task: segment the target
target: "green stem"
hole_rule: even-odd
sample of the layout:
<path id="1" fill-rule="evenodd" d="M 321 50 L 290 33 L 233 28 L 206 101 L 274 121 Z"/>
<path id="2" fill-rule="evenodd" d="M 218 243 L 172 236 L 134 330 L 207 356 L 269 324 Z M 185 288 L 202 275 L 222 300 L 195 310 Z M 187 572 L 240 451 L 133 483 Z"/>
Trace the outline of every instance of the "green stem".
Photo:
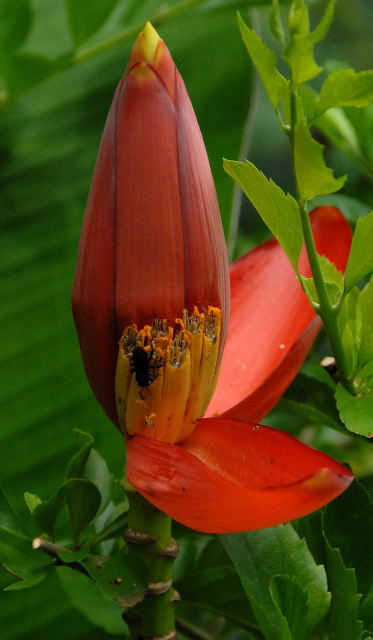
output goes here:
<path id="1" fill-rule="evenodd" d="M 343 384 L 354 394 L 354 389 L 350 379 L 349 368 L 349 362 L 343 346 L 342 338 L 337 319 L 337 309 L 331 304 L 323 277 L 319 260 L 314 241 L 310 220 L 306 206 L 306 202 L 302 200 L 297 180 L 295 156 L 295 134 L 297 123 L 297 89 L 293 82 L 291 82 L 291 111 L 290 136 L 292 152 L 292 159 L 296 197 L 298 202 L 305 244 L 311 270 L 319 300 L 318 313 L 322 319 L 331 344 L 340 378 Z"/>
<path id="2" fill-rule="evenodd" d="M 134 489 L 131 485 L 127 484 L 126 489 L 130 504 L 128 520 L 128 528 L 125 534 L 125 538 L 130 548 L 131 552 L 147 565 L 149 572 L 149 578 L 148 589 L 143 600 L 132 608 L 128 609 L 125 615 L 125 619 L 130 629 L 132 640 L 164 639 L 169 640 L 176 638 L 174 604 L 177 599 L 177 594 L 172 587 L 173 564 L 178 550 L 175 542 L 171 535 L 171 529 L 172 519 L 154 507 L 139 494 Z"/>

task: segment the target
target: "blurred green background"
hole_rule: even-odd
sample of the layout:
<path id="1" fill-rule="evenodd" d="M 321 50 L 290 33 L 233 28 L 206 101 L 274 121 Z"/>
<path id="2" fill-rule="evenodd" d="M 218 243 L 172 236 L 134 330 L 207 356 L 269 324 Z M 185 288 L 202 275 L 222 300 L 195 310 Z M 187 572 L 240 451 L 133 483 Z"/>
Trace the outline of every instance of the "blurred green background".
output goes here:
<path id="1" fill-rule="evenodd" d="M 80 227 L 98 145 L 115 86 L 125 68 L 133 35 L 83 61 L 74 61 L 74 48 L 66 8 L 72 4 L 63 0 L 0 0 L 0 119 L 1 215 L 0 258 L 1 378 L 0 483 L 20 515 L 28 521 L 23 495 L 26 490 L 47 498 L 63 479 L 64 467 L 75 446 L 72 429 L 76 427 L 94 434 L 96 446 L 118 478 L 121 474 L 124 457 L 121 438 L 96 403 L 85 379 L 70 311 L 70 295 Z M 181 3 L 185 10 L 166 18 L 179 2 L 154 0 L 118 0 L 103 27 L 81 46 L 79 53 L 125 29 L 135 29 L 148 19 L 153 20 L 169 47 L 188 88 L 204 136 L 217 187 L 225 229 L 229 229 L 233 185 L 222 169 L 222 157 L 238 158 L 246 116 L 251 108 L 249 158 L 284 187 L 291 190 L 291 176 L 287 145 L 253 75 L 236 27 L 236 8 L 268 37 L 266 3 L 234 0 L 215 0 Z M 52 576 L 31 591 L 0 593 L 0 624 L 2 640 L 56 638 L 65 640 L 102 638 L 102 632 L 72 609 L 56 578 Z M 373 6 L 371 0 L 340 0 L 330 35 L 319 47 L 319 61 L 330 58 L 344 61 L 358 70 L 370 67 L 372 50 Z M 338 173 L 348 172 L 350 179 L 343 192 L 372 207 L 372 182 L 356 158 L 342 151 L 328 150 L 328 159 Z M 241 252 L 266 235 L 256 214 L 244 204 L 236 251 Z M 372 110 L 366 109 L 357 117 L 352 109 L 348 115 L 368 159 L 372 157 Z M 319 18 L 326 2 L 313 2 L 313 19 Z M 3 570 L 0 574 L 0 587 L 12 581 Z M 85 12 L 91 7 L 89 0 L 77 2 Z"/>

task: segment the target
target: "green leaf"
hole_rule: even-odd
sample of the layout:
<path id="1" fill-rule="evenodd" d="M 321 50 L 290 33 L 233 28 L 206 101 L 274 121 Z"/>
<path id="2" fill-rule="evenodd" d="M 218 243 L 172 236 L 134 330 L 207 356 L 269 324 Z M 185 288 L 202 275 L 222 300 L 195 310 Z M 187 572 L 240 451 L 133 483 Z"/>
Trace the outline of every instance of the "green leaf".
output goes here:
<path id="1" fill-rule="evenodd" d="M 94 484 L 100 492 L 101 498 L 101 503 L 99 513 L 101 513 L 106 507 L 110 501 L 113 488 L 113 478 L 109 470 L 105 461 L 95 449 L 91 449 L 84 471 L 84 479 L 88 480 Z"/>
<path id="2" fill-rule="evenodd" d="M 262 173 L 248 160 L 244 163 L 230 160 L 224 160 L 224 168 L 229 175 L 235 179 L 258 212 L 264 221 L 283 248 L 296 272 L 303 236 L 298 206 L 294 198 L 289 194 L 285 194 L 280 187 Z"/>
<path id="3" fill-rule="evenodd" d="M 363 107 L 369 105 L 373 100 L 373 70 L 356 72 L 351 69 L 343 69 L 334 72 L 326 79 L 321 89 L 319 102 L 317 106 L 317 115 L 320 115 L 330 108 L 338 106 L 343 107 L 351 106 L 354 107 Z"/>
<path id="4" fill-rule="evenodd" d="M 21 46 L 24 42 L 30 30 L 32 22 L 32 17 L 31 6 L 29 0 L 0 0 L 0 49 L 2 56 L 7 55 Z"/>
<path id="5" fill-rule="evenodd" d="M 40 530 L 41 532 L 46 533 L 54 542 L 55 538 L 55 529 L 58 516 L 63 506 L 65 498 L 65 485 L 62 485 L 49 500 L 41 502 L 41 504 L 34 506 L 33 515 L 36 525 Z"/>
<path id="6" fill-rule="evenodd" d="M 90 0 L 89 8 L 85 0 L 64 0 L 71 32 L 74 43 L 77 47 L 90 37 L 102 27 L 118 1 L 119 0 Z"/>
<path id="7" fill-rule="evenodd" d="M 304 640 L 306 636 L 306 627 L 304 623 L 308 608 L 307 603 L 307 594 L 305 589 L 297 578 L 284 575 L 274 577 L 271 582 L 270 587 L 270 593 L 279 610 L 287 622 L 290 633 L 290 637 L 294 640 Z"/>
<path id="8" fill-rule="evenodd" d="M 345 282 L 346 290 L 349 290 L 363 278 L 373 272 L 373 211 L 366 216 L 357 220 L 356 228 L 354 234 L 350 253 L 346 269 L 345 278 Z"/>
<path id="9" fill-rule="evenodd" d="M 14 97 L 33 86 L 33 85 L 46 78 L 56 69 L 56 63 L 45 56 L 27 52 L 21 51 L 13 54 L 8 57 L 0 59 L 0 74 L 4 81 L 5 86 L 9 94 Z"/>
<path id="10" fill-rule="evenodd" d="M 0 560 L 5 569 L 14 577 L 20 580 L 9 585 L 4 590 L 19 590 L 28 588 L 36 585 L 44 579 L 47 570 L 51 564 L 51 560 L 47 558 L 44 554 L 37 552 L 32 549 L 31 542 L 24 546 L 20 549 L 16 549 L 12 546 L 6 544 L 0 541 Z"/>
<path id="11" fill-rule="evenodd" d="M 361 313 L 361 340 L 359 352 L 359 359 L 361 363 L 367 362 L 373 358 L 373 280 L 373 276 L 362 291 L 359 298 Z"/>
<path id="12" fill-rule="evenodd" d="M 294 34 L 291 41 L 284 51 L 284 56 L 290 66 L 293 82 L 297 85 L 309 81 L 321 73 L 323 67 L 319 67 L 314 59 L 313 48 L 312 34 L 302 35 Z"/>
<path id="13" fill-rule="evenodd" d="M 309 33 L 309 11 L 307 6 L 304 0 L 293 0 L 289 9 L 288 18 L 288 25 L 291 35 L 297 34 L 300 35 L 304 35 Z"/>
<path id="14" fill-rule="evenodd" d="M 345 567 L 355 567 L 357 582 L 357 588 L 360 593 L 366 594 L 372 586 L 373 564 L 373 550 L 371 542 L 373 527 L 373 507 L 366 489 L 363 484 L 355 480 L 343 494 L 327 505 L 323 517 L 324 533 L 331 547 L 340 549 Z"/>
<path id="15" fill-rule="evenodd" d="M 325 256 L 319 256 L 318 258 L 329 299 L 332 305 L 336 305 L 340 300 L 342 296 L 344 288 L 343 275 Z M 307 295 L 312 305 L 319 305 L 319 299 L 313 278 L 307 278 L 303 276 L 299 276 Z"/>
<path id="16" fill-rule="evenodd" d="M 268 96 L 273 106 L 276 107 L 283 95 L 289 92 L 288 87 L 288 83 L 284 76 L 279 73 L 276 67 L 276 55 L 261 39 L 256 32 L 248 27 L 242 19 L 240 15 L 237 16 L 242 38 L 254 65 L 258 72 Z"/>
<path id="17" fill-rule="evenodd" d="M 327 561 L 326 568 L 329 588 L 331 592 L 331 604 L 328 619 L 330 638 L 333 640 L 360 640 L 363 629 L 363 625 L 359 618 L 359 602 L 362 596 L 357 593 L 357 586 L 354 568 L 346 568 L 344 564 L 339 549 L 333 549 L 326 540 L 326 553 Z"/>
<path id="18" fill-rule="evenodd" d="M 301 199 L 306 201 L 316 196 L 335 192 L 341 188 L 346 180 L 346 176 L 335 179 L 331 169 L 326 166 L 323 156 L 323 151 L 324 147 L 313 138 L 305 122 L 298 124 L 295 133 L 294 159 L 296 176 Z"/>
<path id="19" fill-rule="evenodd" d="M 12 537 L 19 538 L 25 540 L 32 540 L 27 536 L 26 536 L 24 531 L 23 526 L 20 520 L 14 511 L 1 487 L 0 489 L 0 532 L 3 536 L 4 534 L 8 534 Z"/>
<path id="20" fill-rule="evenodd" d="M 28 508 L 29 508 L 30 513 L 32 514 L 35 509 L 38 505 L 42 503 L 42 501 L 38 495 L 25 492 L 24 494 L 24 498 Z"/>
<path id="21" fill-rule="evenodd" d="M 133 606 L 142 600 L 146 591 L 148 582 L 148 570 L 138 557 L 134 557 L 125 555 L 107 557 L 103 556 L 92 557 L 84 561 L 83 564 L 91 576 L 97 583 L 101 590 L 113 600 L 123 606 Z"/>
<path id="22" fill-rule="evenodd" d="M 353 432 L 368 437 L 373 437 L 373 392 L 363 397 L 353 396 L 340 384 L 338 384 L 335 396 L 341 419 L 348 429 Z"/>
<path id="23" fill-rule="evenodd" d="M 330 0 L 319 23 L 316 28 L 311 34 L 311 38 L 314 44 L 323 40 L 326 36 L 333 20 L 334 15 L 334 11 L 337 0 Z"/>
<path id="24" fill-rule="evenodd" d="M 77 608 L 86 618 L 109 634 L 115 634 L 122 637 L 126 631 L 121 616 L 123 609 L 115 602 L 100 590 L 96 582 L 79 572 L 66 567 L 56 567 L 55 571 L 61 583 L 73 606 Z"/>
<path id="25" fill-rule="evenodd" d="M 270 589 L 273 578 L 279 575 L 284 575 L 297 580 L 306 590 L 308 601 L 308 612 L 304 616 L 304 624 L 307 629 L 315 628 L 328 612 L 330 598 L 328 592 L 325 571 L 323 567 L 317 566 L 308 549 L 304 540 L 300 540 L 294 529 L 289 524 L 259 531 L 237 534 L 219 536 L 237 571 L 259 625 L 267 640 L 277 640 L 284 638 L 291 638 L 289 626 L 272 597 Z"/>
<path id="26" fill-rule="evenodd" d="M 65 477 L 67 481 L 72 478 L 78 478 L 83 479 L 86 465 L 89 456 L 93 446 L 94 440 L 91 435 L 78 429 L 74 429 L 74 432 L 81 446 L 78 452 L 72 457 L 67 466 Z"/>
<path id="27" fill-rule="evenodd" d="M 64 484 L 64 493 L 67 506 L 69 512 L 71 527 L 75 545 L 79 545 L 80 535 L 95 516 L 100 506 L 101 498 L 100 493 L 95 485 L 87 480 L 79 479 L 71 479 Z"/>
<path id="28" fill-rule="evenodd" d="M 283 45 L 285 45 L 285 35 L 284 28 L 282 22 L 279 3 L 278 0 L 272 0 L 270 15 L 270 24 L 272 35 Z"/>

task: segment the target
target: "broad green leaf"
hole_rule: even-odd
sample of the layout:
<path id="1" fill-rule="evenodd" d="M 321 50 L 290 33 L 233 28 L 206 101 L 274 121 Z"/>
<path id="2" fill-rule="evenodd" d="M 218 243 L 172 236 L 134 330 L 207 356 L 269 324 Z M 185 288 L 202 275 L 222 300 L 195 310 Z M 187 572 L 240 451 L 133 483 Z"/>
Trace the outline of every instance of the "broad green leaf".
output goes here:
<path id="1" fill-rule="evenodd" d="M 24 42 L 32 24 L 32 15 L 31 6 L 29 0 L 0 0 L 0 48 L 1 56 L 7 55 L 21 46 Z"/>
<path id="2" fill-rule="evenodd" d="M 101 503 L 99 513 L 103 511 L 111 499 L 113 487 L 113 478 L 109 470 L 105 461 L 95 449 L 92 449 L 87 460 L 84 471 L 84 479 L 88 480 L 94 484 L 100 492 L 101 498 Z"/>
<path id="3" fill-rule="evenodd" d="M 82 563 L 88 572 L 97 583 L 101 590 L 113 600 L 123 606 L 133 606 L 142 600 L 146 591 L 148 582 L 148 570 L 138 557 L 126 555 L 108 557 L 102 556 L 91 557 Z"/>
<path id="4" fill-rule="evenodd" d="M 373 276 L 367 285 L 365 286 L 360 295 L 361 323 L 361 342 L 359 352 L 359 359 L 362 364 L 369 361 L 373 358 L 373 280 Z"/>
<path id="5" fill-rule="evenodd" d="M 32 514 L 36 507 L 37 506 L 42 503 L 42 501 L 38 495 L 27 492 L 24 493 L 24 498 L 27 505 L 29 509 L 31 514 Z"/>
<path id="6" fill-rule="evenodd" d="M 284 638 L 291 638 L 288 625 L 279 610 L 270 593 L 270 586 L 273 578 L 279 575 L 284 575 L 297 580 L 306 590 L 308 601 L 308 613 L 303 622 L 307 629 L 314 628 L 325 616 L 328 610 L 330 598 L 328 592 L 325 571 L 322 566 L 317 566 L 308 549 L 304 540 L 300 540 L 292 526 L 288 524 L 259 531 L 237 534 L 220 536 L 222 543 L 233 563 L 246 592 L 253 611 L 262 630 L 267 640 L 277 640 Z"/>
<path id="7" fill-rule="evenodd" d="M 270 15 L 270 25 L 272 33 L 275 39 L 276 39 L 283 45 L 285 45 L 285 34 L 283 25 L 281 17 L 279 1 L 277 0 L 272 0 Z"/>
<path id="8" fill-rule="evenodd" d="M 91 36 L 102 27 L 119 0 L 90 0 L 88 8 L 86 0 L 65 0 L 65 4 L 72 36 L 74 43 L 77 47 Z"/>
<path id="9" fill-rule="evenodd" d="M 240 186 L 257 211 L 285 251 L 293 267 L 297 271 L 298 262 L 303 236 L 298 206 L 294 198 L 289 194 L 285 194 L 280 187 L 262 173 L 248 160 L 244 163 L 230 160 L 224 160 L 224 168 L 227 172 Z"/>
<path id="10" fill-rule="evenodd" d="M 372 585 L 373 567 L 373 550 L 371 542 L 373 527 L 373 507 L 366 489 L 364 485 L 355 480 L 343 494 L 327 505 L 323 517 L 324 533 L 331 547 L 340 549 L 345 567 L 352 567 L 356 570 L 357 588 L 358 592 L 365 594 L 369 591 Z"/>
<path id="11" fill-rule="evenodd" d="M 93 539 L 90 539 L 90 544 L 97 543 L 114 538 L 123 536 L 123 532 L 126 528 L 128 507 L 128 500 L 114 506 L 107 518 L 107 508 L 95 521 L 95 526 L 98 533 Z M 110 509 L 110 502 L 108 506 Z"/>
<path id="12" fill-rule="evenodd" d="M 100 506 L 101 498 L 100 492 L 93 483 L 82 479 L 71 479 L 64 484 L 64 494 L 69 514 L 74 543 L 79 544 L 81 534 L 95 516 Z"/>
<path id="13" fill-rule="evenodd" d="M 373 437 L 373 392 L 363 397 L 353 396 L 339 383 L 336 392 L 336 400 L 341 419 L 348 429 L 353 432 L 370 438 Z"/>
<path id="14" fill-rule="evenodd" d="M 273 577 L 270 586 L 270 592 L 273 599 L 277 605 L 281 613 L 286 620 L 290 631 L 290 637 L 294 640 L 305 640 L 307 628 L 304 623 L 308 610 L 307 593 L 304 587 L 296 577 L 292 577 L 285 575 Z"/>
<path id="15" fill-rule="evenodd" d="M 360 640 L 363 629 L 363 625 L 359 618 L 359 602 L 362 596 L 357 593 L 357 586 L 354 568 L 346 568 L 340 553 L 339 549 L 332 548 L 326 540 L 326 555 L 327 559 L 326 568 L 328 579 L 328 585 L 331 592 L 331 604 L 328 619 L 328 626 L 331 639 L 340 640 Z"/>
<path id="16" fill-rule="evenodd" d="M 343 69 L 334 72 L 326 79 L 321 89 L 319 102 L 317 106 L 317 115 L 320 115 L 328 109 L 335 106 L 345 107 L 349 106 L 356 107 L 363 107 L 369 105 L 373 100 L 373 70 L 356 72 L 351 69 Z"/>
<path id="17" fill-rule="evenodd" d="M 373 211 L 366 216 L 357 220 L 356 228 L 354 234 L 350 253 L 346 269 L 345 278 L 346 291 L 350 289 L 364 277 L 371 274 L 373 270 Z"/>
<path id="18" fill-rule="evenodd" d="M 316 196 L 335 192 L 341 188 L 346 180 L 345 176 L 335 179 L 331 169 L 327 167 L 324 161 L 323 152 L 324 147 L 313 138 L 305 122 L 298 125 L 295 131 L 295 144 L 294 153 L 295 171 L 300 195 L 302 200 L 306 201 Z"/>
<path id="19" fill-rule="evenodd" d="M 9 94 L 14 97 L 23 92 L 42 80 L 48 77 L 57 67 L 57 63 L 42 55 L 21 51 L 0 60 L 0 74 L 4 80 L 4 84 Z"/>
<path id="20" fill-rule="evenodd" d="M 332 305 L 336 305 L 340 300 L 344 290 L 343 275 L 325 256 L 319 256 L 319 262 L 329 299 Z M 312 305 L 319 305 L 319 298 L 313 278 L 307 278 L 303 276 L 299 276 L 304 287 L 308 297 Z"/>
<path id="21" fill-rule="evenodd" d="M 123 608 L 115 602 L 105 594 L 104 594 L 95 581 L 82 574 L 67 567 L 56 567 L 55 571 L 73 607 L 77 608 L 84 616 L 94 624 L 101 628 L 108 634 L 115 634 L 119 636 L 127 637 L 125 626 L 121 617 Z"/>
<path id="22" fill-rule="evenodd" d="M 276 55 L 261 39 L 256 32 L 248 27 L 239 14 L 238 20 L 242 38 L 254 65 L 256 67 L 268 96 L 273 106 L 276 107 L 282 97 L 288 90 L 288 84 L 286 79 L 278 71 L 276 65 Z"/>

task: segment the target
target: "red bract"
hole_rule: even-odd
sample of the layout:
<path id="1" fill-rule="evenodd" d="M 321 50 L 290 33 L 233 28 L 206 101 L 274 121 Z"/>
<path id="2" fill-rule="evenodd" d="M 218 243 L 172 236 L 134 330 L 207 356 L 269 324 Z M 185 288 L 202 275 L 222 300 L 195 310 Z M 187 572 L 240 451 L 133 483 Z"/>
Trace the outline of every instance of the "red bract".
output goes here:
<path id="1" fill-rule="evenodd" d="M 165 46 L 149 24 L 135 44 L 126 74 L 117 90 L 104 133 L 84 223 L 74 294 L 74 313 L 87 374 L 97 398 L 114 422 L 133 436 L 127 441 L 127 474 L 130 481 L 153 504 L 187 526 L 209 532 L 227 532 L 271 526 L 307 514 L 340 494 L 353 479 L 349 471 L 326 455 L 304 445 L 286 433 L 253 424 L 273 407 L 302 364 L 320 326 L 282 250 L 275 241 L 266 242 L 231 266 L 232 307 L 228 335 L 218 386 L 207 410 L 216 382 L 227 325 L 228 303 L 228 267 L 211 174 L 199 129 L 183 83 Z M 343 271 L 351 242 L 351 231 L 338 210 L 322 206 L 311 215 L 317 248 Z M 114 406 L 114 382 L 118 338 L 119 350 L 116 379 L 117 418 Z M 304 251 L 300 260 L 301 273 L 310 274 Z"/>

